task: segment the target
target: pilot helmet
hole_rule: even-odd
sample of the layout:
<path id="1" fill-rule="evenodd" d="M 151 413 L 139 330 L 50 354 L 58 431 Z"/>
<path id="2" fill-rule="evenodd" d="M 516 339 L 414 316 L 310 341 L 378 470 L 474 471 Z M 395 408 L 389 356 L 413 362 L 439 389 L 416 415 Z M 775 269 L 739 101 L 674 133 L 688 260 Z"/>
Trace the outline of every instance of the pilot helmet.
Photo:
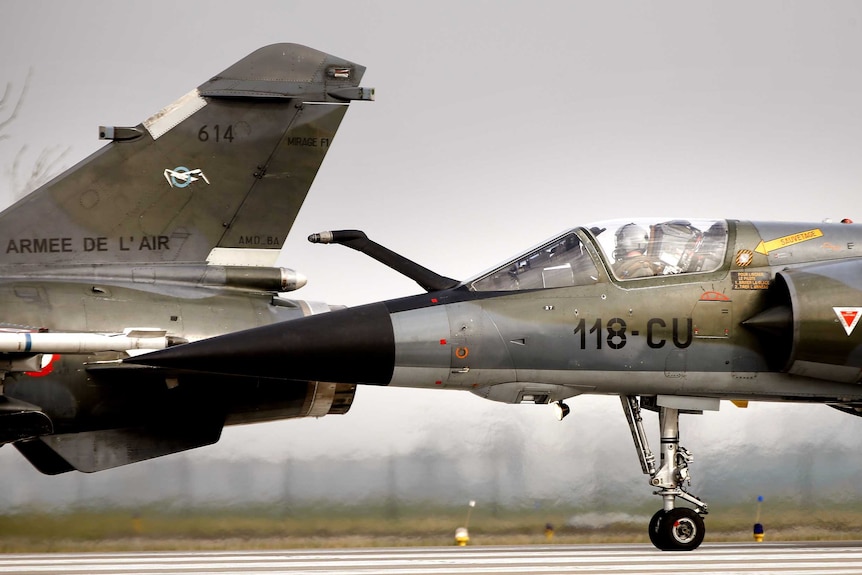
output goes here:
<path id="1" fill-rule="evenodd" d="M 618 259 L 625 256 L 632 251 L 637 251 L 644 253 L 647 247 L 648 241 L 648 235 L 645 229 L 634 223 L 630 223 L 620 227 L 615 234 L 615 238 L 616 246 L 614 252 L 614 258 Z"/>

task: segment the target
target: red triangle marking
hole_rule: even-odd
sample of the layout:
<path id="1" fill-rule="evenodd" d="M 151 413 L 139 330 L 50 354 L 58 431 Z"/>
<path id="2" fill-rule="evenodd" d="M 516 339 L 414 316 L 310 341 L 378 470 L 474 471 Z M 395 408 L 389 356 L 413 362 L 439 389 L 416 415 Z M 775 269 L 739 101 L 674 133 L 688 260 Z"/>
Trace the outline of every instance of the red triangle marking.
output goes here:
<path id="1" fill-rule="evenodd" d="M 858 311 L 840 311 L 840 313 L 845 322 L 848 328 L 849 327 L 858 314 Z"/>

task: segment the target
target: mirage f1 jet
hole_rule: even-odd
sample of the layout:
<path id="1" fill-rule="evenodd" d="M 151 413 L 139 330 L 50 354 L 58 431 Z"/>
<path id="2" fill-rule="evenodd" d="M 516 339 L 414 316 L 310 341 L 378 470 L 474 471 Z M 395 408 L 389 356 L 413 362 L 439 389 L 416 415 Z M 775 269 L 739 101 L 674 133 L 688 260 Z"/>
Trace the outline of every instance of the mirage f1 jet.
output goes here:
<path id="1" fill-rule="evenodd" d="M 311 242 L 343 244 L 366 253 L 416 280 L 429 293 L 293 320 L 144 354 L 129 361 L 159 367 L 167 380 L 201 372 L 261 377 L 263 381 L 293 380 L 463 390 L 500 402 L 554 404 L 561 418 L 570 410 L 564 400 L 583 393 L 619 395 L 644 474 L 664 503 L 649 523 L 649 539 L 661 550 L 693 550 L 703 541 L 707 504 L 689 491 L 691 454 L 680 444 L 679 415 L 719 409 L 719 402 L 780 401 L 823 403 L 856 416 L 862 412 L 862 227 L 840 223 L 789 223 L 683 219 L 620 220 L 574 228 L 470 280 L 459 282 L 436 274 L 370 241 L 361 231 L 339 231 L 314 234 Z M 642 421 L 642 408 L 659 412 L 660 453 L 651 450 Z"/>
<path id="2" fill-rule="evenodd" d="M 135 353 L 328 310 L 325 304 L 290 300 L 278 294 L 303 286 L 305 278 L 290 270 L 272 266 L 351 101 L 372 99 L 373 91 L 358 86 L 366 68 L 354 63 L 296 44 L 275 44 L 253 52 L 135 127 L 100 127 L 100 137 L 109 144 L 0 214 L 0 444 L 11 443 L 41 472 L 53 474 L 74 470 L 92 472 L 216 442 L 224 425 L 347 412 L 356 389 L 352 384 L 320 383 L 286 386 L 252 377 L 184 375 L 167 378 L 148 369 L 121 364 L 119 360 Z"/>

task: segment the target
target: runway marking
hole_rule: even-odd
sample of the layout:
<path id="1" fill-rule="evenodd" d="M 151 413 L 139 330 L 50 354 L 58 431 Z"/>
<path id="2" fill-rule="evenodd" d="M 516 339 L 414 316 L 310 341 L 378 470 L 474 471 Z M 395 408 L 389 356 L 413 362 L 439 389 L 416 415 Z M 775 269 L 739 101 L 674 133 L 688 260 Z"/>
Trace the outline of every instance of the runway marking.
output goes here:
<path id="1" fill-rule="evenodd" d="M 805 575 L 838 575 L 862 573 L 862 548 L 857 543 L 835 545 L 774 544 L 748 545 L 705 545 L 694 553 L 664 553 L 646 545 L 494 547 L 321 550 L 300 550 L 253 552 L 232 552 L 11 555 L 0 556 L 0 573 L 36 574 L 57 572 L 114 575 L 133 573 L 153 574 L 242 573 L 274 574 L 279 573 L 322 575 L 351 573 L 393 575 L 556 573 L 600 574 L 617 573 L 650 575 L 669 571 L 712 574 L 777 573 Z"/>

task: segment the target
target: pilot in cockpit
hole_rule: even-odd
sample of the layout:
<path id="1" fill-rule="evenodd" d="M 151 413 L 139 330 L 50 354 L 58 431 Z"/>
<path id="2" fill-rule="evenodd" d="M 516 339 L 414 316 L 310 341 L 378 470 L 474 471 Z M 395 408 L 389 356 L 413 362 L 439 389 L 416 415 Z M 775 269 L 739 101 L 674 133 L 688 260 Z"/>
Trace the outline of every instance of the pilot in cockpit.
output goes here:
<path id="1" fill-rule="evenodd" d="M 629 223 L 620 227 L 615 234 L 615 242 L 613 270 L 615 275 L 621 279 L 648 277 L 655 275 L 654 265 L 650 258 L 645 255 L 649 240 L 647 232 L 641 227 L 633 223 Z"/>

